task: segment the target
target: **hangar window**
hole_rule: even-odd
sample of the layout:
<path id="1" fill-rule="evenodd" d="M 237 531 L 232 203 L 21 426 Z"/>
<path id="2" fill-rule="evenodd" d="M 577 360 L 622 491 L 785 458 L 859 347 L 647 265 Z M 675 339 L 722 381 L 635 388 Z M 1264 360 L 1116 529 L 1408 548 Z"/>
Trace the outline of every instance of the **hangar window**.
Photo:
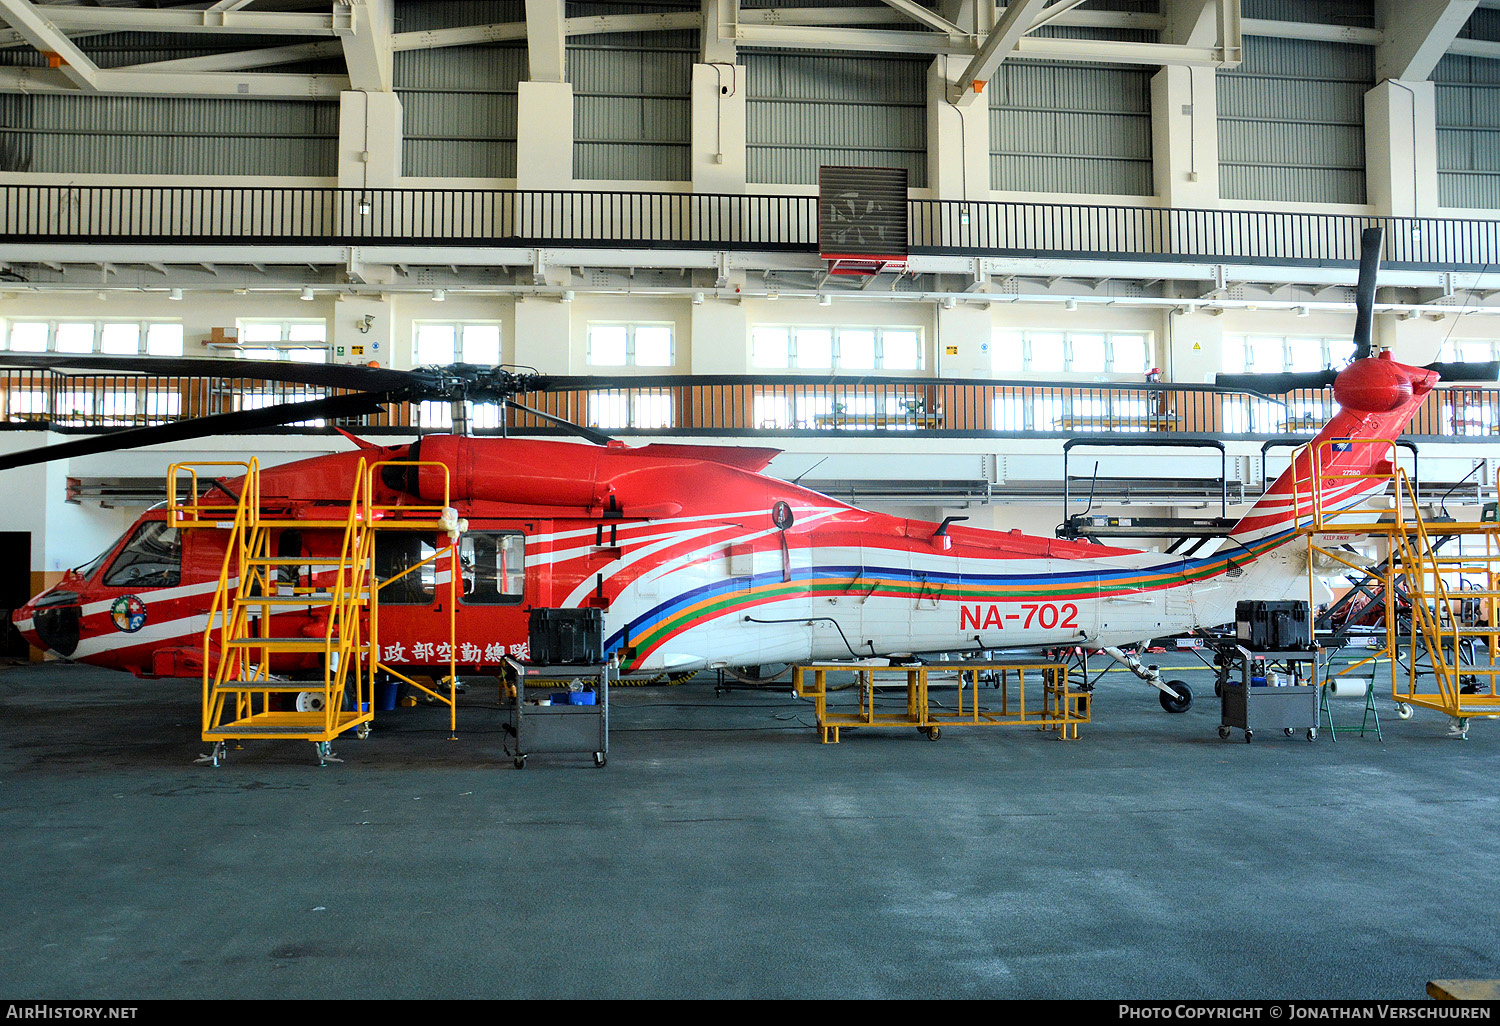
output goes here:
<path id="1" fill-rule="evenodd" d="M 1009 373 L 1056 374 L 1062 373 L 1093 374 L 1144 375 L 1152 366 L 1151 335 L 1141 333 L 1027 331 L 997 327 L 991 336 L 992 372 L 1003 375 Z"/>
<path id="2" fill-rule="evenodd" d="M 422 322 L 414 325 L 413 363 L 417 366 L 447 365 L 460 362 L 495 367 L 500 363 L 500 326 L 492 323 L 440 322 Z"/>
<path id="3" fill-rule="evenodd" d="M 925 353 L 920 330 L 915 328 L 761 325 L 751 330 L 751 362 L 756 368 L 772 369 L 917 371 L 923 369 Z"/>
<path id="4" fill-rule="evenodd" d="M 1488 362 L 1496 359 L 1496 344 L 1494 340 L 1480 339 L 1456 339 L 1449 337 L 1443 343 L 1437 358 L 1439 362 Z"/>
<path id="5" fill-rule="evenodd" d="M 1222 354 L 1223 370 L 1232 373 L 1274 373 L 1312 371 L 1343 366 L 1352 356 L 1352 341 L 1347 338 L 1298 335 L 1246 335 L 1224 335 Z"/>
<path id="6" fill-rule="evenodd" d="M 590 323 L 587 330 L 587 363 L 592 366 L 606 366 L 669 367 L 675 364 L 673 325 L 660 323 Z"/>
<path id="7" fill-rule="evenodd" d="M 180 578 L 181 556 L 181 538 L 178 530 L 160 521 L 153 521 L 142 525 L 114 561 L 103 583 L 107 586 L 127 587 L 163 587 L 178 585 Z"/>
<path id="8" fill-rule="evenodd" d="M 50 351 L 72 354 L 138 355 L 144 338 L 147 356 L 181 356 L 183 332 L 181 323 L 143 320 L 17 320 L 9 322 L 1 344 L 13 352 L 40 353 Z"/>
<path id="9" fill-rule="evenodd" d="M 588 399 L 589 426 L 605 430 L 668 428 L 672 426 L 672 404 L 670 392 L 650 390 L 632 394 L 609 392 L 590 393 Z"/>

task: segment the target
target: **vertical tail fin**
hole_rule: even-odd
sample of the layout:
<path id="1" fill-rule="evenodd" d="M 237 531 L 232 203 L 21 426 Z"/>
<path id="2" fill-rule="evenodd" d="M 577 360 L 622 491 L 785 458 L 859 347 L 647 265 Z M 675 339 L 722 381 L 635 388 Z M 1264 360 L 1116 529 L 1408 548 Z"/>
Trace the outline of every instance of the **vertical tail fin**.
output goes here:
<path id="1" fill-rule="evenodd" d="M 1369 442 L 1396 439 L 1406 427 L 1439 377 L 1434 371 L 1400 364 L 1384 353 L 1377 357 L 1358 359 L 1337 376 L 1333 395 L 1341 408 L 1233 529 L 1229 540 L 1246 547 L 1274 536 L 1286 536 L 1311 520 L 1313 455 L 1316 451 L 1321 505 L 1326 510 L 1353 507 L 1385 490 L 1388 482 L 1375 475 L 1393 474 L 1390 447 Z"/>

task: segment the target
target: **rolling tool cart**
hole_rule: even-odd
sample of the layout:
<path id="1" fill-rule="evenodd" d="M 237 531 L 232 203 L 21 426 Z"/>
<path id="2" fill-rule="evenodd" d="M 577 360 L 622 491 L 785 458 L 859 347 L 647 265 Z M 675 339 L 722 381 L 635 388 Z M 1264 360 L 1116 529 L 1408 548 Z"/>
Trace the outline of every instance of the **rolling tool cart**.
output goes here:
<path id="1" fill-rule="evenodd" d="M 1222 687 L 1221 724 L 1218 729 L 1219 737 L 1227 740 L 1233 728 L 1243 729 L 1245 742 L 1251 742 L 1256 731 L 1281 728 L 1287 737 L 1304 730 L 1307 741 L 1314 741 L 1318 734 L 1319 712 L 1319 694 L 1326 658 L 1325 650 L 1313 648 L 1257 650 L 1238 645 L 1224 651 L 1231 668 L 1237 662 L 1241 670 L 1237 681 L 1230 672 Z"/>
<path id="2" fill-rule="evenodd" d="M 508 658 L 506 662 L 515 678 L 511 707 L 511 721 L 504 726 L 506 754 L 512 756 L 516 769 L 524 769 L 528 756 L 539 753 L 575 753 L 592 755 L 596 767 L 603 767 L 607 762 L 609 682 L 613 667 L 610 663 L 591 665 L 539 665 Z M 585 684 L 583 690 L 571 690 L 569 685 L 578 682 Z"/>

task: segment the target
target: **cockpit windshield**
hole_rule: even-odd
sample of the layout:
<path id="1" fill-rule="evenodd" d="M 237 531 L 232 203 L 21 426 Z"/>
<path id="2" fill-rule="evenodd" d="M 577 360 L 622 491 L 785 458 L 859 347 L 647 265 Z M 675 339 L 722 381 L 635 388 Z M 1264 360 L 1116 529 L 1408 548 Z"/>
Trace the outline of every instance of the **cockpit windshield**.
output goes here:
<path id="1" fill-rule="evenodd" d="M 152 521 L 141 525 L 111 566 L 103 582 L 107 586 L 134 587 L 159 587 L 174 586 L 180 583 L 181 569 L 181 538 L 179 530 L 161 521 Z"/>
<path id="2" fill-rule="evenodd" d="M 85 579 L 90 579 L 100 568 L 114 551 L 129 531 L 113 540 L 99 555 L 87 563 L 74 568 L 73 572 Z"/>

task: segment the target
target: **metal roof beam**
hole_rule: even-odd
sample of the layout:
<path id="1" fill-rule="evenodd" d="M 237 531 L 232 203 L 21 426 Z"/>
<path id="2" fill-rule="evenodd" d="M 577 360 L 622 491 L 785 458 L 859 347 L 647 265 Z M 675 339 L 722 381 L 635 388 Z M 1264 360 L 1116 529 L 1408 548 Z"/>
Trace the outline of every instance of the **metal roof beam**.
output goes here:
<path id="1" fill-rule="evenodd" d="M 347 77 L 328 75 L 242 74 L 223 73 L 169 74 L 118 69 L 100 69 L 95 76 L 94 85 L 100 93 L 153 96 L 220 96 L 228 98 L 293 99 L 315 99 L 334 98 L 350 88 Z M 76 89 L 57 70 L 40 68 L 0 68 L 0 90 L 40 93 L 77 93 Z"/>
<path id="2" fill-rule="evenodd" d="M 0 10 L 6 21 L 34 47 L 56 61 L 54 65 L 63 77 L 77 89 L 91 91 L 95 89 L 95 77 L 100 69 L 55 24 L 28 0 L 0 0 Z"/>
<path id="3" fill-rule="evenodd" d="M 1384 32 L 1384 40 L 1375 50 L 1376 81 L 1391 79 L 1425 82 L 1478 5 L 1477 0 L 1379 0 L 1377 9 Z"/>
<path id="4" fill-rule="evenodd" d="M 154 32 L 175 33 L 208 32 L 271 35 L 330 36 L 342 34 L 335 28 L 335 14 L 242 11 L 233 9 L 126 8 L 106 7 L 67 7 L 48 5 L 47 18 L 61 30 Z"/>
<path id="5" fill-rule="evenodd" d="M 958 26 L 912 0 L 881 0 L 888 6 L 904 14 L 909 18 L 940 32 L 961 35 L 966 33 Z"/>
<path id="6" fill-rule="evenodd" d="M 978 51 L 970 38 L 956 39 L 929 32 L 826 28 L 806 26 L 740 25 L 739 46 L 836 51 L 944 54 L 973 57 Z M 1027 37 L 1019 40 L 1010 56 L 1015 59 L 1080 61 L 1153 65 L 1219 66 L 1225 62 L 1219 49 L 1166 44 L 1044 37 Z"/>
<path id="7" fill-rule="evenodd" d="M 1029 29 L 1046 7 L 1046 0 L 1013 0 L 1003 13 L 955 84 L 948 85 L 947 94 L 948 103 L 963 106 L 971 105 L 983 87 L 1006 57 L 1014 53 L 1021 38 Z"/>
<path id="8" fill-rule="evenodd" d="M 350 32 L 341 37 L 351 88 L 371 92 L 390 92 L 392 87 L 394 0 L 342 0 L 348 13 Z"/>
<path id="9" fill-rule="evenodd" d="M 237 71 L 335 57 L 343 55 L 343 43 L 338 40 L 325 40 L 319 42 L 237 51 L 134 65 L 113 70 L 147 71 L 169 73 Z"/>

